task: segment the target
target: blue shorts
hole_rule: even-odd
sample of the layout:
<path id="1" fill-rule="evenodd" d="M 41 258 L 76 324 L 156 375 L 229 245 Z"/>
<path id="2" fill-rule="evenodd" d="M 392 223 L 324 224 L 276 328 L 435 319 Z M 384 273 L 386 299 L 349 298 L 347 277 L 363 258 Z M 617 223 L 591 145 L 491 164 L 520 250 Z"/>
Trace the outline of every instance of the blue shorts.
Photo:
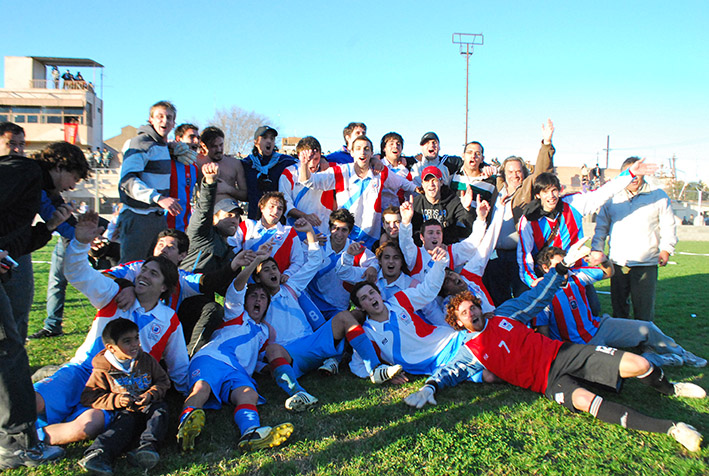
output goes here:
<path id="1" fill-rule="evenodd" d="M 287 344 L 284 347 L 291 357 L 293 369 L 297 378 L 314 369 L 320 366 L 324 360 L 330 357 L 340 357 L 344 349 L 344 338 L 335 347 L 332 326 L 332 322 L 328 321 L 326 324 L 320 327 L 312 334 Z"/>
<path id="2" fill-rule="evenodd" d="M 61 367 L 52 375 L 34 384 L 35 391 L 43 398 L 45 405 L 44 415 L 38 415 L 37 424 L 38 428 L 57 423 L 72 421 L 86 411 L 91 409 L 80 404 L 80 397 L 91 374 L 91 370 L 81 365 L 69 363 Z M 103 410 L 104 416 L 104 428 L 108 425 L 114 416 L 112 411 Z"/>
<path id="3" fill-rule="evenodd" d="M 241 366 L 237 362 L 232 365 L 215 359 L 207 355 L 201 355 L 192 359 L 189 368 L 189 382 L 190 390 L 198 381 L 203 380 L 210 386 L 211 390 L 210 397 L 203 408 L 219 410 L 223 403 L 229 403 L 230 394 L 234 389 L 245 386 L 256 390 L 256 383 Z M 259 395 L 259 403 L 263 403 L 264 400 Z"/>

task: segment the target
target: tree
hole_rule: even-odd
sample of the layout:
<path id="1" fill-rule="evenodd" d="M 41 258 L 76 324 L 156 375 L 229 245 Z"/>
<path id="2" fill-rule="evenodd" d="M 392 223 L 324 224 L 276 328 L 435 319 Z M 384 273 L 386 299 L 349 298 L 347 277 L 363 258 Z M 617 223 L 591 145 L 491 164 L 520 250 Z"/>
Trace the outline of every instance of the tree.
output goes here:
<path id="1" fill-rule="evenodd" d="M 218 127 L 224 132 L 225 136 L 224 153 L 234 155 L 238 153 L 248 155 L 251 151 L 253 144 L 253 135 L 257 128 L 262 125 L 270 125 L 275 128 L 268 117 L 253 111 L 247 111 L 237 106 L 221 108 L 216 109 L 215 113 L 209 124 Z"/>

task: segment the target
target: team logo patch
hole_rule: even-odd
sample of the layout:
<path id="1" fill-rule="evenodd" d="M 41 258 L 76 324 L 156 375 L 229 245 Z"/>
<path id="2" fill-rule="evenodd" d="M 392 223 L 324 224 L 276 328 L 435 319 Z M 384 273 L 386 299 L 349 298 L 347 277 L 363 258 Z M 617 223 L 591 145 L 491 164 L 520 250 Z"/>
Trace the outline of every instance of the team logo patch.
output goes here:
<path id="1" fill-rule="evenodd" d="M 576 301 L 577 300 L 570 300 L 569 303 L 570 307 L 572 310 L 576 310 L 578 309 L 578 305 Z"/>
<path id="2" fill-rule="evenodd" d="M 565 401 L 564 393 L 563 392 L 562 392 L 555 393 L 554 398 L 555 402 L 563 405 Z"/>
<path id="3" fill-rule="evenodd" d="M 162 326 L 161 326 L 157 323 L 153 323 L 150 329 L 152 334 L 157 335 L 161 334 L 162 330 Z"/>
<path id="4" fill-rule="evenodd" d="M 197 377 L 201 375 L 201 370 L 199 369 L 195 369 L 191 374 L 191 376 L 196 378 Z"/>
<path id="5" fill-rule="evenodd" d="M 614 355 L 617 350 L 616 348 L 605 346 L 597 346 L 595 349 L 596 352 L 600 352 L 605 353 L 609 355 Z"/>
<path id="6" fill-rule="evenodd" d="M 487 360 L 489 359 L 489 355 L 487 353 L 483 355 L 483 360 Z"/>
<path id="7" fill-rule="evenodd" d="M 499 324 L 499 327 L 507 331 L 511 331 L 513 329 L 513 325 L 508 321 L 504 319 L 502 319 Z"/>

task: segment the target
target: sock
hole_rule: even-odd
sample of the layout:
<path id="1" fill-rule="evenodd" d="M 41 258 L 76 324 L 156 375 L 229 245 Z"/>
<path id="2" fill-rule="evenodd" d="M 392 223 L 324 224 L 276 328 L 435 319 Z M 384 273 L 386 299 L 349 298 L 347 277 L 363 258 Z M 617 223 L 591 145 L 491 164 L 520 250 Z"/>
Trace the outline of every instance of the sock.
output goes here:
<path id="1" fill-rule="evenodd" d="M 278 386 L 283 389 L 290 397 L 300 391 L 305 391 L 298 382 L 292 367 L 284 358 L 275 358 L 270 364 L 273 375 Z"/>
<path id="2" fill-rule="evenodd" d="M 371 375 L 374 369 L 381 364 L 373 345 L 364 332 L 364 329 L 358 325 L 348 331 L 345 336 L 346 339 L 362 359 L 366 370 Z"/>
<path id="3" fill-rule="evenodd" d="M 589 411 L 593 416 L 605 422 L 621 425 L 626 428 L 658 433 L 666 433 L 674 423 L 669 420 L 659 419 L 647 416 L 623 405 L 613 402 L 603 400 L 601 396 L 596 396 L 592 402 Z"/>
<path id="4" fill-rule="evenodd" d="M 183 420 L 185 420 L 190 413 L 195 410 L 195 407 L 194 407 L 189 406 L 185 407 L 180 415 L 178 425 L 182 424 Z"/>
<path id="5" fill-rule="evenodd" d="M 644 374 L 637 377 L 639 381 L 651 387 L 665 395 L 674 395 L 674 386 L 666 377 L 661 367 L 651 366 L 650 370 Z"/>
<path id="6" fill-rule="evenodd" d="M 243 404 L 236 406 L 233 417 L 235 422 L 239 429 L 242 435 L 246 434 L 249 430 L 260 427 L 260 418 L 256 406 L 249 404 Z"/>

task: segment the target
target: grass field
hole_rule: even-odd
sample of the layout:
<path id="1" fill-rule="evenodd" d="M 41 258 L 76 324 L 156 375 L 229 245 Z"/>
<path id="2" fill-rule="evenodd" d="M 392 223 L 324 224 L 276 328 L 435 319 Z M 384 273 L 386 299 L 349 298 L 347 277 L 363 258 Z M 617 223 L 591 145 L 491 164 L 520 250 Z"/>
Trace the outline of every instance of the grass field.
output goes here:
<path id="1" fill-rule="evenodd" d="M 300 382 L 322 402 L 313 411 L 292 415 L 283 408 L 284 394 L 267 378 L 259 377 L 260 392 L 269 402 L 259 408 L 262 424 L 294 423 L 295 431 L 290 441 L 282 447 L 242 455 L 234 448 L 239 435 L 232 421 L 232 408 L 207 413 L 207 424 L 192 454 L 181 455 L 175 446 L 176 420 L 182 402 L 175 394 L 169 399 L 173 423 L 158 466 L 150 472 L 155 475 L 318 474 L 353 475 L 414 474 L 433 475 L 486 474 L 600 475 L 709 474 L 709 450 L 705 446 L 698 454 L 689 454 L 669 436 L 631 431 L 597 421 L 587 415 L 575 414 L 535 394 L 505 385 L 464 385 L 443 391 L 438 397 L 438 405 L 415 411 L 404 404 L 402 398 L 421 386 L 424 378 L 413 378 L 405 387 L 374 386 L 346 372 L 334 378 L 306 375 Z M 674 262 L 660 271 L 656 324 L 686 348 L 705 358 L 709 356 L 707 333 L 709 314 L 709 257 L 677 254 L 670 260 Z M 83 339 L 96 310 L 71 287 L 68 291 L 64 337 L 29 342 L 27 348 L 33 370 L 45 365 L 66 362 Z M 663 397 L 634 381 L 627 381 L 622 394 L 607 396 L 648 414 L 693 424 L 702 434 L 709 434 L 709 402 Z M 66 458 L 58 463 L 30 470 L 13 470 L 5 474 L 67 475 L 81 473 L 76 463 L 89 443 L 85 442 L 69 445 Z M 30 321 L 30 333 L 40 328 L 45 315 L 46 276 L 50 264 L 35 264 L 36 293 Z M 672 380 L 691 381 L 709 388 L 706 369 L 674 367 L 666 369 Z M 709 254 L 709 243 L 688 242 L 679 244 L 678 252 Z M 116 474 L 142 475 L 122 458 L 115 466 Z M 32 255 L 35 261 L 49 262 L 51 246 Z M 609 295 L 601 294 L 604 311 L 610 311 Z M 604 282 L 597 290 L 609 291 Z"/>

